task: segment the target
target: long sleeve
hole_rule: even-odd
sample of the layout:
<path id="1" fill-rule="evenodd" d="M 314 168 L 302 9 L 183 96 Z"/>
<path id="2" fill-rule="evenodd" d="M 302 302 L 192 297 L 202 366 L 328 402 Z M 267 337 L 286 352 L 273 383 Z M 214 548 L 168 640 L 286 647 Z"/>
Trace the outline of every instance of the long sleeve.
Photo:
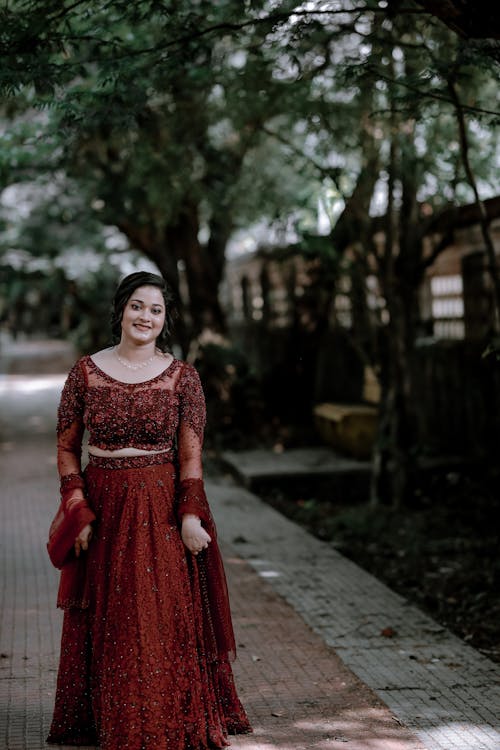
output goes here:
<path id="1" fill-rule="evenodd" d="M 191 513 L 201 519 L 205 528 L 214 526 L 207 500 L 203 480 L 203 434 L 205 427 L 206 415 L 205 398 L 199 375 L 192 365 L 185 365 L 181 377 L 179 385 L 179 425 L 178 436 L 179 486 L 177 513 L 180 520 L 186 513 Z"/>
<path id="2" fill-rule="evenodd" d="M 212 522 L 210 516 L 204 490 L 203 481 L 202 455 L 204 430 L 206 418 L 206 411 L 204 395 L 199 376 L 195 368 L 189 365 L 185 365 L 179 381 L 179 417 L 178 440 L 179 484 L 178 513 L 180 517 L 187 513 L 198 515 L 206 523 Z"/>
<path id="3" fill-rule="evenodd" d="M 81 469 L 82 440 L 84 431 L 85 385 L 85 376 L 80 362 L 77 362 L 69 373 L 62 391 L 58 412 L 57 431 L 57 463 L 60 479 L 61 500 L 59 508 L 50 526 L 47 547 L 50 558 L 55 567 L 62 569 L 58 597 L 58 607 L 83 606 L 82 594 L 83 590 L 82 563 L 74 554 L 74 545 L 76 537 L 85 526 L 95 520 L 95 515 L 89 506 L 84 494 L 85 484 Z"/>
<path id="4" fill-rule="evenodd" d="M 206 417 L 206 411 L 204 395 L 200 379 L 196 369 L 189 365 L 185 365 L 180 377 L 179 388 L 179 401 L 178 456 L 181 481 L 187 478 L 202 478 L 202 458 L 203 440 Z"/>
<path id="5" fill-rule="evenodd" d="M 81 524 L 81 529 L 96 517 L 86 503 L 84 491 L 85 485 L 82 474 L 81 464 L 82 442 L 84 430 L 84 422 L 83 417 L 85 405 L 84 399 L 86 386 L 84 374 L 80 360 L 71 369 L 64 386 L 58 410 L 57 433 L 57 464 L 60 480 L 61 499 L 66 513 L 71 511 L 76 520 L 76 525 Z"/>

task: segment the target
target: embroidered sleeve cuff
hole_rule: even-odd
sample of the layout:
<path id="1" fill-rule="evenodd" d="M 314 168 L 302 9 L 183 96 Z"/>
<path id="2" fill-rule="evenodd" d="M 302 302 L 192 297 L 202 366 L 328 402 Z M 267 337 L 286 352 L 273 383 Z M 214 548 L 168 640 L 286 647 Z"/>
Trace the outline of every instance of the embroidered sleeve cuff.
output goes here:
<path id="1" fill-rule="evenodd" d="M 203 479 L 192 479 L 188 478 L 181 481 L 178 488 L 177 507 L 177 514 L 180 521 L 185 514 L 191 514 L 197 516 L 205 525 L 213 522 L 205 492 Z"/>
<path id="2" fill-rule="evenodd" d="M 76 507 L 74 510 L 75 526 L 81 531 L 86 525 L 91 523 L 96 520 L 96 516 L 90 508 L 86 503 L 82 503 L 81 507 Z"/>
<path id="3" fill-rule="evenodd" d="M 76 473 L 72 473 L 67 475 L 61 476 L 60 483 L 60 490 L 62 499 L 65 500 L 72 495 L 75 495 L 74 490 L 77 489 L 85 490 L 85 483 L 82 476 Z"/>

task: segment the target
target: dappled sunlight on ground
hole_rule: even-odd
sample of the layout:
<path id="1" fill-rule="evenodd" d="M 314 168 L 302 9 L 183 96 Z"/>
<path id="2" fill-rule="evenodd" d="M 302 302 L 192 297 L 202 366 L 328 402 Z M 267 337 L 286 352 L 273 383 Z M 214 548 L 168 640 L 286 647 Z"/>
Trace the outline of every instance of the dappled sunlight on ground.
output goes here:
<path id="1" fill-rule="evenodd" d="M 28 394 L 51 389 L 63 386 L 66 374 L 59 375 L 55 374 L 42 376 L 30 375 L 0 375 L 0 394 L 17 393 L 24 393 Z"/>
<path id="2" fill-rule="evenodd" d="M 460 724 L 445 722 L 438 726 L 430 727 L 428 732 L 429 744 L 420 745 L 410 738 L 404 739 L 401 732 L 401 727 L 393 716 L 393 727 L 387 725 L 384 709 L 370 709 L 358 711 L 354 709 L 336 714 L 332 711 L 331 719 L 326 718 L 322 715 L 312 716 L 308 719 L 282 720 L 277 727 L 269 721 L 255 726 L 253 735 L 231 738 L 231 746 L 236 750 L 332 750 L 343 747 L 349 750 L 400 750 L 420 747 L 431 748 L 450 747 L 450 735 L 463 735 L 463 748 L 475 748 L 473 737 L 468 745 L 469 732 L 473 732 L 477 727 L 466 722 Z M 492 737 L 489 745 L 487 739 L 482 741 L 481 750 L 498 750 L 497 738 Z M 486 724 L 483 729 L 488 729 Z"/>
<path id="3" fill-rule="evenodd" d="M 55 436 L 55 422 L 60 394 L 66 378 L 66 374 L 22 375 L 0 375 L 0 397 L 2 401 L 0 416 L 0 450 L 8 451 L 13 449 L 16 439 L 29 440 L 33 439 L 38 440 L 48 435 Z"/>
<path id="4" fill-rule="evenodd" d="M 229 582 L 239 656 L 234 665 L 235 676 L 243 702 L 249 713 L 254 729 L 254 734 L 230 739 L 235 750 L 266 750 L 271 747 L 283 750 L 328 750 L 347 746 L 351 750 L 420 750 L 424 747 L 392 714 L 373 692 L 350 672 L 332 649 L 327 647 L 321 638 L 310 630 L 298 614 L 268 587 L 266 577 L 258 574 L 229 553 L 225 558 Z M 273 574 L 273 568 L 269 565 L 263 570 Z"/>

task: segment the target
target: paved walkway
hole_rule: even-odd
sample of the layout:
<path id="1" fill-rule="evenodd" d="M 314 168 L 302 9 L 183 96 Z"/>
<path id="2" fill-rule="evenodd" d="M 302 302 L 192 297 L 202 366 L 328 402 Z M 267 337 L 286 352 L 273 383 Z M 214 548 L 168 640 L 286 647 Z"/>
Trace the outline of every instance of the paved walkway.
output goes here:
<path id="1" fill-rule="evenodd" d="M 234 669 L 240 693 L 254 725 L 254 734 L 232 740 L 234 750 L 333 750 L 344 747 L 353 750 L 500 750 L 498 669 L 352 563 L 274 511 L 227 476 L 207 483 L 226 562 L 239 654 Z M 53 702 L 61 617 L 55 606 L 57 572 L 51 567 L 44 549 L 48 523 L 58 503 L 53 442 L 54 414 L 63 379 L 48 375 L 35 378 L 0 376 L 0 433 L 2 609 L 0 659 L 0 748 L 7 750 L 43 750 Z M 381 632 L 390 626 L 397 635 L 386 639 Z"/>
<path id="2" fill-rule="evenodd" d="M 427 750 L 500 750 L 500 669 L 495 664 L 467 645 L 362 569 L 259 500 L 254 494 L 233 485 L 229 477 L 226 483 L 208 483 L 220 534 L 231 542 L 237 556 L 246 560 L 271 589 L 289 604 L 344 664 L 389 707 L 396 721 L 413 730 Z"/>

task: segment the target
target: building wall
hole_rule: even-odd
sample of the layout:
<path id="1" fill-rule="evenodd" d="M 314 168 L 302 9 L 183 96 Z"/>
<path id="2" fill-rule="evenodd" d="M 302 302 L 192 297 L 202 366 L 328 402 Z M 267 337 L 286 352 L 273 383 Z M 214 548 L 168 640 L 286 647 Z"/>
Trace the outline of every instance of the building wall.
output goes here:
<path id="1" fill-rule="evenodd" d="M 266 391 L 283 415 L 292 416 L 298 410 L 305 419 L 315 403 L 326 401 L 357 404 L 363 400 L 366 363 L 352 340 L 353 313 L 351 284 L 348 277 L 339 280 L 329 300 L 320 266 L 295 254 L 281 261 L 256 253 L 228 262 L 221 300 L 227 310 L 232 338 L 241 348 L 265 384 Z M 477 226 L 457 229 L 453 242 L 428 270 L 420 291 L 421 336 L 417 344 L 416 390 L 419 395 L 418 426 L 420 446 L 424 452 L 482 455 L 500 438 L 500 428 L 495 417 L 499 407 L 500 381 L 496 361 L 486 363 L 481 356 L 489 336 L 499 328 L 493 314 L 492 286 L 481 234 Z M 374 277 L 368 279 L 367 306 L 383 320 L 384 310 Z M 499 219 L 490 226 L 494 242 L 500 256 L 500 223 Z"/>

